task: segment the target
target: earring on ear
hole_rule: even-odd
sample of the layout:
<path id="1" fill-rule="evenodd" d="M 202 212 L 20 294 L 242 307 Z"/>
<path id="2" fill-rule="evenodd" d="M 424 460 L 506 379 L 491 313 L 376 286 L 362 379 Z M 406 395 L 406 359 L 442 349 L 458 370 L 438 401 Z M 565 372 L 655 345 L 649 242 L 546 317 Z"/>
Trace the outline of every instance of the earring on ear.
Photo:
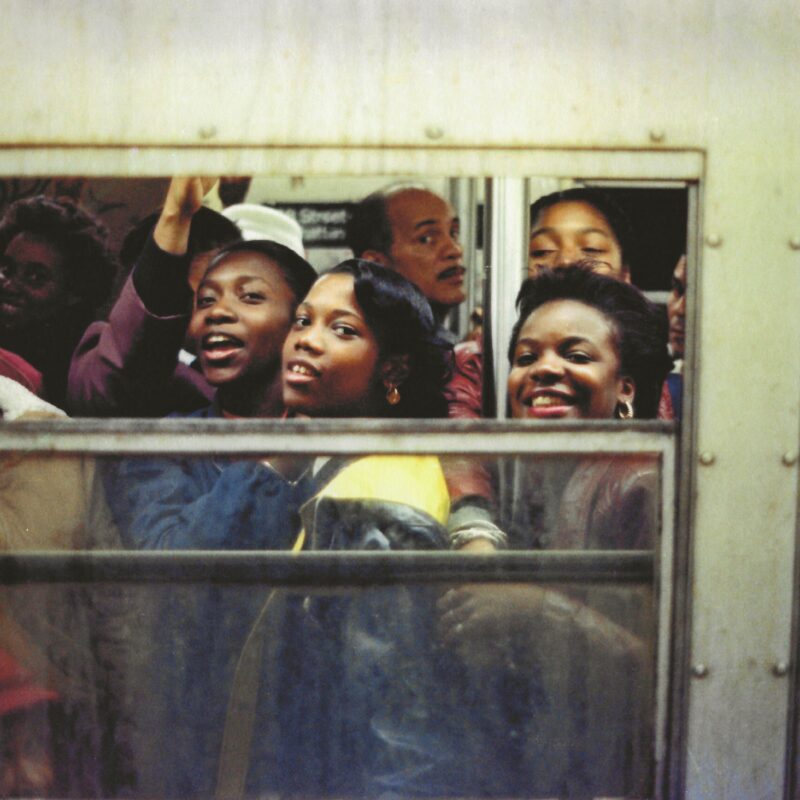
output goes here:
<path id="1" fill-rule="evenodd" d="M 628 400 L 620 402 L 617 408 L 617 415 L 619 419 L 626 420 L 634 419 L 634 411 L 632 402 Z"/>
<path id="2" fill-rule="evenodd" d="M 388 391 L 386 395 L 386 399 L 389 405 L 396 405 L 400 402 L 401 398 L 399 390 L 397 386 L 393 384 L 391 384 Z"/>

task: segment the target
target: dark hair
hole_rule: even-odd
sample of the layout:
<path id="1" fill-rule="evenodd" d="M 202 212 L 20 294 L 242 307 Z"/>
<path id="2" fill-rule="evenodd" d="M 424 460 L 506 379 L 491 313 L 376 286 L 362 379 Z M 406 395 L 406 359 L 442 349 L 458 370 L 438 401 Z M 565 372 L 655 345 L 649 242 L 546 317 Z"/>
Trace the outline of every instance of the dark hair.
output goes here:
<path id="1" fill-rule="evenodd" d="M 582 202 L 591 206 L 604 216 L 615 236 L 620 248 L 623 264 L 630 270 L 637 259 L 637 243 L 633 227 L 627 214 L 610 196 L 599 190 L 592 188 L 578 187 L 552 193 L 538 198 L 530 207 L 530 223 L 532 231 L 539 216 L 547 209 L 557 204 L 571 202 Z"/>
<path id="2" fill-rule="evenodd" d="M 416 286 L 394 271 L 365 260 L 351 259 L 337 265 L 325 274 L 348 274 L 354 278 L 354 294 L 369 327 L 377 341 L 381 357 L 385 358 L 398 355 L 407 355 L 409 359 L 409 375 L 399 387 L 401 398 L 397 405 L 385 404 L 384 417 L 434 418 L 447 416 L 447 404 L 444 397 L 444 388 L 449 377 L 452 359 L 452 346 L 440 336 L 429 303 Z"/>
<path id="3" fill-rule="evenodd" d="M 387 207 L 388 201 L 391 197 L 404 191 L 413 190 L 429 192 L 429 189 L 421 184 L 399 183 L 375 191 L 353 206 L 348 216 L 345 233 L 345 243 L 359 259 L 366 250 L 373 250 L 388 255 L 393 241 L 391 225 L 388 216 Z"/>
<path id="4" fill-rule="evenodd" d="M 14 237 L 21 233 L 28 233 L 42 238 L 58 250 L 63 260 L 67 288 L 80 299 L 83 313 L 87 322 L 108 298 L 119 266 L 108 248 L 108 231 L 99 219 L 67 198 L 53 199 L 40 195 L 34 197 L 17 200 L 7 210 L 0 223 L 0 252 L 4 252 Z"/>
<path id="5" fill-rule="evenodd" d="M 192 217 L 189 234 L 188 253 L 192 256 L 210 251 L 230 243 L 243 240 L 241 231 L 229 218 L 203 205 Z M 148 237 L 158 221 L 161 211 L 159 210 L 145 217 L 132 227 L 126 235 L 120 250 L 120 261 L 129 272 L 141 254 Z"/>
<path id="6" fill-rule="evenodd" d="M 664 381 L 673 364 L 667 349 L 667 324 L 664 315 L 634 286 L 592 271 L 590 262 L 578 262 L 557 270 L 544 268 L 534 277 L 523 282 L 516 303 L 519 315 L 512 331 L 508 352 L 509 361 L 513 363 L 514 353 L 521 328 L 532 313 L 546 303 L 559 300 L 574 300 L 595 308 L 611 322 L 616 334 L 616 341 L 620 362 L 620 373 L 632 379 L 636 388 L 634 405 L 637 418 L 655 418 Z"/>
<path id="7" fill-rule="evenodd" d="M 242 252 L 250 252 L 260 254 L 274 263 L 294 295 L 296 306 L 305 296 L 318 276 L 314 268 L 303 258 L 290 248 L 275 241 L 258 239 L 233 242 L 223 247 L 214 257 L 206 269 L 206 275 L 232 254 Z"/>

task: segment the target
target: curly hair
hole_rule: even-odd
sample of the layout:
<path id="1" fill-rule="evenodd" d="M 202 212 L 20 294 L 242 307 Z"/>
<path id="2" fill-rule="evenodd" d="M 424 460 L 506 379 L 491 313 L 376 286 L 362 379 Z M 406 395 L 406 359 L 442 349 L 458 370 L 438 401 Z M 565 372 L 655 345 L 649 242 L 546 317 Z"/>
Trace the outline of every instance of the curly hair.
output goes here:
<path id="1" fill-rule="evenodd" d="M 108 299 L 118 267 L 117 262 L 108 248 L 108 231 L 99 219 L 67 198 L 53 199 L 40 195 L 15 201 L 7 210 L 0 223 L 0 252 L 4 252 L 14 237 L 23 232 L 41 237 L 57 249 L 63 257 L 67 288 L 79 298 L 88 317 L 94 314 Z"/>
<path id="2" fill-rule="evenodd" d="M 633 226 L 626 212 L 607 194 L 597 189 L 584 187 L 577 187 L 555 192 L 538 198 L 530 207 L 530 220 L 531 230 L 534 230 L 538 219 L 545 210 L 561 203 L 580 202 L 591 206 L 604 217 L 615 236 L 619 245 L 623 263 L 629 271 L 638 258 L 638 246 Z"/>
<path id="3" fill-rule="evenodd" d="M 440 336 L 429 303 L 416 286 L 394 271 L 365 260 L 352 259 L 341 263 L 325 274 L 350 274 L 354 280 L 354 294 L 369 327 L 376 339 L 381 357 L 408 356 L 409 374 L 400 387 L 401 398 L 398 405 L 385 405 L 383 416 L 403 418 L 438 418 L 447 416 L 447 404 L 443 393 L 452 367 L 452 346 Z"/>
<path id="4" fill-rule="evenodd" d="M 548 302 L 560 300 L 575 300 L 596 309 L 608 319 L 615 333 L 615 342 L 620 360 L 620 373 L 632 379 L 636 387 L 635 412 L 637 417 L 655 419 L 663 383 L 672 366 L 672 360 L 667 351 L 667 323 L 663 314 L 634 286 L 592 271 L 592 262 L 583 261 L 567 265 L 562 269 L 554 270 L 543 268 L 536 277 L 527 279 L 522 285 L 516 301 L 519 316 L 513 328 L 508 350 L 508 359 L 512 362 L 521 328 L 534 311 Z"/>

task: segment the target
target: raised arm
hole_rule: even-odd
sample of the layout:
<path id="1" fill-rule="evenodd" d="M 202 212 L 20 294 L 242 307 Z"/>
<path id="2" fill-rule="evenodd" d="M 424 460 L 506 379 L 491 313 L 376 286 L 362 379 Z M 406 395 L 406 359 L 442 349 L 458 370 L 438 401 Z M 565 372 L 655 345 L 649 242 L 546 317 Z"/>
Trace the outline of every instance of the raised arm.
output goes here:
<path id="1" fill-rule="evenodd" d="M 174 411 L 190 411 L 205 405 L 213 392 L 200 374 L 179 362 L 178 354 L 184 340 L 191 310 L 192 292 L 188 280 L 190 255 L 187 251 L 192 220 L 211 181 L 199 178 L 173 178 L 159 219 L 106 322 L 95 322 L 88 328 L 75 351 L 70 368 L 67 404 L 72 414 L 86 416 L 161 416 Z"/>

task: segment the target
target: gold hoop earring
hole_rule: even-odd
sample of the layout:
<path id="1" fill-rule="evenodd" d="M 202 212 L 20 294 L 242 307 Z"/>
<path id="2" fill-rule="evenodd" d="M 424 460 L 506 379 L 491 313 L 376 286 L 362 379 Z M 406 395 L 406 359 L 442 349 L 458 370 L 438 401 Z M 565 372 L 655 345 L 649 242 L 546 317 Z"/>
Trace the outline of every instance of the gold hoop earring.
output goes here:
<path id="1" fill-rule="evenodd" d="M 395 385 L 391 385 L 386 395 L 386 399 L 388 404 L 393 406 L 398 404 L 401 400 L 401 396 L 398 387 Z"/>
<path id="2" fill-rule="evenodd" d="M 619 419 L 626 420 L 634 419 L 634 410 L 632 402 L 627 400 L 620 403 L 617 408 L 617 415 Z"/>

